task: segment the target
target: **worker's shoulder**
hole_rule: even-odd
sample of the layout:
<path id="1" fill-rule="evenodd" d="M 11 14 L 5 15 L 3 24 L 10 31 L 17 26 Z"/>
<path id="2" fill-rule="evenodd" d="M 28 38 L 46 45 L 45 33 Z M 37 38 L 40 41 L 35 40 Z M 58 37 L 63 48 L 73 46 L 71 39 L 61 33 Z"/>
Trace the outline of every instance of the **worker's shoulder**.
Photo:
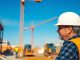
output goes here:
<path id="1" fill-rule="evenodd" d="M 74 48 L 72 47 L 76 48 L 76 46 L 73 42 L 69 41 L 67 41 L 64 43 L 64 47 L 69 47 Z"/>
<path id="2" fill-rule="evenodd" d="M 77 47 L 76 46 L 73 42 L 67 41 L 65 41 L 61 49 L 61 51 L 65 51 L 63 52 L 68 51 L 77 51 Z"/>
<path id="3" fill-rule="evenodd" d="M 80 47 L 80 37 L 76 37 L 78 38 L 74 38 L 65 42 L 67 43 L 65 44 L 70 45 L 76 46 L 79 45 Z"/>

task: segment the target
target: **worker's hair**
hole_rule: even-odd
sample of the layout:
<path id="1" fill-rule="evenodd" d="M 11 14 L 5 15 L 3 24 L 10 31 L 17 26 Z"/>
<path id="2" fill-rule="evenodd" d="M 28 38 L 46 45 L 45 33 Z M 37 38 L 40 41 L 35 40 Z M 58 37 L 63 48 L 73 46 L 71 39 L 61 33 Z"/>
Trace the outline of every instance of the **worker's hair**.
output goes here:
<path id="1" fill-rule="evenodd" d="M 79 36 L 80 36 L 80 26 L 72 26 L 73 31 Z"/>

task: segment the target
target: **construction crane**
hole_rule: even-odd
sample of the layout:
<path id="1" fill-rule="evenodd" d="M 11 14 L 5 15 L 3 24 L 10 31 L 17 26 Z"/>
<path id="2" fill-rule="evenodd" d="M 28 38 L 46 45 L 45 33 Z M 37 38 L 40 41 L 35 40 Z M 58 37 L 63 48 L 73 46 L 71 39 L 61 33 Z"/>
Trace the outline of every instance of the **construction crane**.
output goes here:
<path id="1" fill-rule="evenodd" d="M 23 44 L 23 37 L 24 25 L 24 4 L 25 0 L 21 0 L 21 1 L 20 5 L 21 3 L 20 10 L 20 46 L 24 45 Z"/>
<path id="2" fill-rule="evenodd" d="M 20 32 L 19 41 L 20 39 L 19 48 L 19 58 L 22 53 L 23 55 L 23 38 L 24 26 L 24 8 L 25 0 L 21 0 L 20 3 L 21 7 L 20 5 Z"/>
<path id="3" fill-rule="evenodd" d="M 54 20 L 58 18 L 57 17 L 53 17 L 49 19 L 39 23 L 35 25 L 31 25 L 30 27 L 24 28 L 24 30 L 31 29 L 31 46 L 33 47 L 34 46 L 33 42 L 34 44 L 33 38 L 34 40 L 34 28 L 41 25 Z"/>

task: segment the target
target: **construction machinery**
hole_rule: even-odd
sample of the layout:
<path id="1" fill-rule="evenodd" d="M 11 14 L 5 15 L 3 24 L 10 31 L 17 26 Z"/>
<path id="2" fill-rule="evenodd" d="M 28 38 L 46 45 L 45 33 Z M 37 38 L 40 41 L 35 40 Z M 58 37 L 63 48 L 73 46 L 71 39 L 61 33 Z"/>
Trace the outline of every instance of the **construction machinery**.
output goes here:
<path id="1" fill-rule="evenodd" d="M 8 41 L 3 41 L 2 44 L 2 52 L 3 52 L 8 49 L 10 49 L 10 45 Z"/>
<path id="2" fill-rule="evenodd" d="M 33 56 L 34 54 L 32 48 L 30 44 L 26 44 L 24 47 L 23 55 L 26 56 Z"/>
<path id="3" fill-rule="evenodd" d="M 11 46 L 9 42 L 7 41 L 3 41 L 2 44 L 2 51 L 1 52 L 5 55 L 13 55 L 13 51 Z"/>
<path id="4" fill-rule="evenodd" d="M 54 44 L 52 43 L 47 43 L 46 45 L 45 43 L 44 50 L 44 56 L 48 56 L 47 57 L 49 56 L 53 57 L 53 56 L 56 52 L 56 48 Z"/>

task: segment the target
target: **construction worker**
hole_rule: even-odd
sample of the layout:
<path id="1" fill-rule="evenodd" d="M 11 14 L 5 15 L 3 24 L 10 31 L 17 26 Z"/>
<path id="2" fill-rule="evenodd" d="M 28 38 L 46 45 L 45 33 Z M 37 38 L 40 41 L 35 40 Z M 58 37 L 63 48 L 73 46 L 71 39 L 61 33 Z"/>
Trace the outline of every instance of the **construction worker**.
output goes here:
<path id="1" fill-rule="evenodd" d="M 20 48 L 16 47 L 14 49 L 16 59 L 18 57 L 18 53 L 19 49 Z"/>
<path id="2" fill-rule="evenodd" d="M 58 19 L 58 23 L 56 25 L 58 26 L 58 30 L 57 31 L 59 34 L 61 40 L 64 40 L 64 42 L 59 54 L 58 55 L 56 58 L 56 60 L 80 60 L 80 16 L 77 14 L 73 12 L 66 12 L 62 14 L 61 14 Z"/>

